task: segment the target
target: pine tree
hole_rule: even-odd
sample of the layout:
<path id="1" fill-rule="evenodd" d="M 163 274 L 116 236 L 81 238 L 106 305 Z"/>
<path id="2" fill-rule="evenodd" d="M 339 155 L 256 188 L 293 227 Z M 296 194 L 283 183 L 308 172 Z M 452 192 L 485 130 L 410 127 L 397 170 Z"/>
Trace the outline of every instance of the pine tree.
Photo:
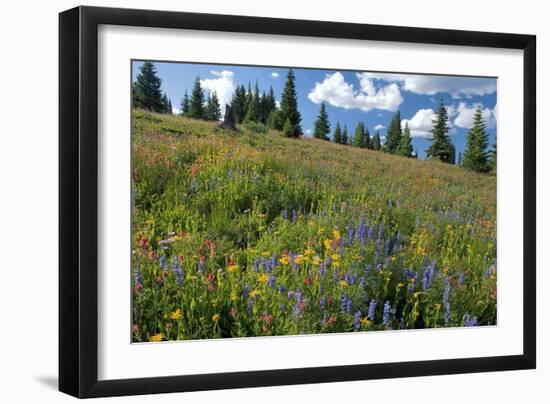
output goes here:
<path id="1" fill-rule="evenodd" d="M 149 62 L 144 62 L 136 79 L 134 86 L 133 103 L 136 108 L 141 108 L 156 112 L 163 112 L 165 107 L 162 101 L 161 84 L 161 80 L 157 75 L 156 69 L 153 63 Z"/>
<path id="2" fill-rule="evenodd" d="M 468 169 L 478 172 L 487 172 L 491 170 L 491 166 L 489 160 L 489 155 L 486 150 L 488 143 L 488 136 L 485 130 L 485 123 L 482 114 L 482 110 L 479 105 L 475 113 L 473 126 L 470 130 L 467 137 L 467 144 L 463 159 L 463 166 Z"/>
<path id="3" fill-rule="evenodd" d="M 410 130 L 408 126 L 408 123 L 406 121 L 403 131 L 397 153 L 398 154 L 405 157 L 412 157 L 413 149 L 411 141 Z"/>
<path id="4" fill-rule="evenodd" d="M 364 142 L 364 146 L 365 148 L 372 149 L 372 143 L 370 135 L 370 133 L 367 127 L 365 125 Z"/>
<path id="5" fill-rule="evenodd" d="M 301 116 L 298 110 L 298 104 L 295 83 L 295 76 L 293 70 L 289 68 L 287 76 L 287 80 L 281 98 L 281 113 L 286 126 L 286 121 L 288 120 L 293 129 L 292 137 L 298 137 L 303 133 L 300 124 L 301 120 Z"/>
<path id="6" fill-rule="evenodd" d="M 343 139 L 342 138 L 342 131 L 339 122 L 336 125 L 332 138 L 332 140 L 333 142 L 341 144 Z"/>
<path id="7" fill-rule="evenodd" d="M 378 130 L 373 137 L 372 140 L 371 145 L 372 143 L 372 150 L 380 151 L 382 147 L 381 144 L 380 134 Z"/>
<path id="8" fill-rule="evenodd" d="M 212 92 L 209 98 L 208 98 L 206 110 L 206 119 L 212 121 L 219 121 L 221 118 L 221 110 L 218 98 L 216 92 Z"/>
<path id="9" fill-rule="evenodd" d="M 189 117 L 196 119 L 204 119 L 206 114 L 205 113 L 205 103 L 204 94 L 201 87 L 200 78 L 197 76 L 195 80 L 194 86 L 192 91 L 191 96 L 189 107 L 189 111 L 188 113 Z"/>
<path id="10" fill-rule="evenodd" d="M 168 99 L 168 109 L 167 113 L 171 115 L 173 112 L 171 101 L 172 100 Z"/>
<path id="11" fill-rule="evenodd" d="M 325 103 L 323 101 L 320 107 L 319 114 L 314 124 L 314 131 L 313 136 L 318 139 L 329 140 L 328 135 L 330 132 L 330 123 L 328 119 L 328 115 L 326 111 Z"/>
<path id="12" fill-rule="evenodd" d="M 185 90 L 183 99 L 182 100 L 180 106 L 180 114 L 184 116 L 186 116 L 188 113 L 190 104 L 188 95 L 187 90 Z"/>
<path id="13" fill-rule="evenodd" d="M 242 123 L 244 119 L 246 112 L 247 95 L 244 85 L 242 85 L 237 87 L 234 93 L 231 104 L 231 105 L 236 123 Z"/>
<path id="14" fill-rule="evenodd" d="M 294 126 L 291 124 L 290 119 L 287 118 L 283 126 L 283 134 L 287 137 L 294 137 Z"/>
<path id="15" fill-rule="evenodd" d="M 449 128 L 447 125 L 448 118 L 446 109 L 442 99 L 433 122 L 432 135 L 430 139 L 432 143 L 426 151 L 428 159 L 433 159 L 448 163 L 454 163 L 454 160 L 451 160 L 453 153 L 453 148 L 454 148 L 448 135 Z"/>
<path id="16" fill-rule="evenodd" d="M 259 92 L 258 83 L 256 83 L 255 89 L 251 96 L 249 100 L 248 106 L 245 117 L 244 122 L 260 122 L 261 110 L 261 100 Z"/>
<path id="17" fill-rule="evenodd" d="M 385 146 L 385 150 L 391 153 L 396 153 L 401 141 L 402 132 L 401 125 L 400 111 L 398 109 L 392 118 L 392 119 L 388 128 Z"/>
<path id="18" fill-rule="evenodd" d="M 449 164 L 456 164 L 456 150 L 455 146 L 451 141 L 451 152 Z"/>
<path id="19" fill-rule="evenodd" d="M 170 110 L 168 97 L 167 97 L 166 93 L 164 93 L 161 99 L 162 105 L 162 111 L 160 112 L 167 113 L 170 111 Z"/>
<path id="20" fill-rule="evenodd" d="M 347 126 L 348 125 L 344 125 L 344 128 L 342 132 L 342 144 L 346 145 L 349 144 L 349 136 Z"/>
<path id="21" fill-rule="evenodd" d="M 359 122 L 356 127 L 354 134 L 353 143 L 353 145 L 357 147 L 362 148 L 366 147 L 365 140 L 365 128 L 363 123 Z"/>
<path id="22" fill-rule="evenodd" d="M 283 128 L 284 123 L 282 120 L 282 115 L 280 111 L 281 110 L 275 109 L 273 110 L 272 110 L 268 118 L 268 122 L 267 123 L 270 128 L 273 129 L 281 131 Z"/>

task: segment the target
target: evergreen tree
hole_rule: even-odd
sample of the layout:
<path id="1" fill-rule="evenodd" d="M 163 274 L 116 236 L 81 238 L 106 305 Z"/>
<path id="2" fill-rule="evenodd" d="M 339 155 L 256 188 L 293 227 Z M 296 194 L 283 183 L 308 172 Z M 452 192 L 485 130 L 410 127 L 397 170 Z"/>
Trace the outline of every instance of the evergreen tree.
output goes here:
<path id="1" fill-rule="evenodd" d="M 450 159 L 449 163 L 454 165 L 455 163 L 456 165 L 456 150 L 455 146 L 451 141 L 451 152 Z"/>
<path id="2" fill-rule="evenodd" d="M 398 109 L 392 118 L 392 119 L 388 128 L 385 146 L 385 150 L 391 153 L 396 153 L 399 147 L 401 140 L 402 133 L 401 124 L 400 112 Z"/>
<path id="3" fill-rule="evenodd" d="M 294 127 L 291 123 L 289 118 L 287 118 L 283 126 L 283 134 L 287 137 L 294 137 Z"/>
<path id="4" fill-rule="evenodd" d="M 162 101 L 161 84 L 161 80 L 157 75 L 156 69 L 153 63 L 149 62 L 144 62 L 136 79 L 134 86 L 133 103 L 136 108 L 141 108 L 156 112 L 164 112 L 165 106 Z"/>
<path id="5" fill-rule="evenodd" d="M 344 128 L 342 132 L 342 144 L 346 145 L 349 144 L 349 136 L 348 132 L 347 125 L 344 125 Z"/>
<path id="6" fill-rule="evenodd" d="M 281 113 L 286 126 L 286 121 L 288 120 L 293 129 L 292 137 L 298 137 L 303 133 L 300 125 L 301 119 L 301 115 L 298 109 L 298 104 L 295 83 L 295 76 L 293 70 L 289 68 L 287 76 L 287 80 L 281 98 Z"/>
<path id="7" fill-rule="evenodd" d="M 382 147 L 381 144 L 380 134 L 378 130 L 373 137 L 372 140 L 371 144 L 372 146 L 372 150 L 380 151 Z"/>
<path id="8" fill-rule="evenodd" d="M 433 159 L 448 163 L 454 163 L 454 160 L 450 160 L 453 156 L 453 148 L 454 148 L 448 135 L 449 128 L 447 125 L 448 118 L 446 109 L 442 99 L 441 101 L 438 110 L 434 119 L 433 120 L 433 124 L 431 140 L 431 144 L 426 151 L 428 159 Z"/>
<path id="9" fill-rule="evenodd" d="M 169 98 L 168 100 L 168 109 L 167 113 L 171 115 L 173 113 L 172 108 L 171 100 Z"/>
<path id="10" fill-rule="evenodd" d="M 270 112 L 267 123 L 270 128 L 273 129 L 277 130 L 282 131 L 284 123 L 282 120 L 282 115 L 280 111 L 281 110 L 275 109 Z"/>
<path id="11" fill-rule="evenodd" d="M 214 92 L 216 91 L 212 92 L 207 102 L 206 113 L 206 119 L 212 121 L 219 121 L 221 118 L 221 110 L 218 98 L 216 92 Z"/>
<path id="12" fill-rule="evenodd" d="M 247 122 L 260 122 L 261 112 L 261 100 L 259 92 L 258 83 L 256 83 L 255 89 L 250 98 L 244 121 Z"/>
<path id="13" fill-rule="evenodd" d="M 365 125 L 364 142 L 364 146 L 365 148 L 372 149 L 372 143 L 370 135 L 370 133 L 367 127 Z"/>
<path id="14" fill-rule="evenodd" d="M 339 122 L 337 122 L 332 138 L 332 140 L 333 142 L 341 144 L 342 142 L 342 131 Z"/>
<path id="15" fill-rule="evenodd" d="M 188 114 L 189 110 L 189 106 L 190 104 L 188 95 L 187 90 L 185 90 L 183 99 L 182 100 L 180 106 L 180 114 L 184 116 L 185 116 Z"/>
<path id="16" fill-rule="evenodd" d="M 486 150 L 488 143 L 488 136 L 485 130 L 486 126 L 482 114 L 482 110 L 480 106 L 477 107 L 474 117 L 474 123 L 467 136 L 467 144 L 463 159 L 463 166 L 468 169 L 478 172 L 487 172 L 491 170 L 490 157 Z"/>
<path id="17" fill-rule="evenodd" d="M 356 127 L 354 134 L 353 143 L 353 145 L 357 147 L 362 148 L 366 147 L 365 136 L 365 127 L 363 123 L 359 122 Z"/>
<path id="18" fill-rule="evenodd" d="M 400 155 L 406 157 L 412 157 L 413 151 L 412 143 L 411 142 L 412 140 L 410 134 L 410 130 L 408 126 L 408 123 L 406 121 L 403 131 L 401 138 L 401 139 L 397 152 Z"/>
<path id="19" fill-rule="evenodd" d="M 166 93 L 164 93 L 161 99 L 162 105 L 162 110 L 161 112 L 165 113 L 169 113 L 170 111 L 169 101 L 167 96 Z"/>
<path id="20" fill-rule="evenodd" d="M 244 119 L 246 113 L 247 95 L 244 85 L 236 87 L 232 100 L 231 105 L 235 120 L 238 123 L 242 123 Z"/>
<path id="21" fill-rule="evenodd" d="M 328 135 L 330 132 L 330 123 L 328 119 L 328 115 L 326 111 L 325 103 L 322 101 L 320 108 L 319 114 L 314 124 L 314 131 L 313 136 L 318 139 L 329 140 Z"/>
<path id="22" fill-rule="evenodd" d="M 192 91 L 190 100 L 188 116 L 195 119 L 204 119 L 206 114 L 205 113 L 205 103 L 204 94 L 202 90 L 200 82 L 200 78 L 197 76 L 195 80 L 194 86 Z"/>
<path id="23" fill-rule="evenodd" d="M 497 143 L 495 142 L 489 152 L 489 165 L 492 171 L 496 170 L 497 168 Z"/>

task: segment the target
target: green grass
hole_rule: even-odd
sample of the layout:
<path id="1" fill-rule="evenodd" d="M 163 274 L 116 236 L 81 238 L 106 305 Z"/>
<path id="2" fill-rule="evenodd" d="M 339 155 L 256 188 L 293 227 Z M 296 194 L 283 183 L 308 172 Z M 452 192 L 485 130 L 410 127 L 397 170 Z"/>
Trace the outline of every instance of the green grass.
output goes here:
<path id="1" fill-rule="evenodd" d="M 229 337 L 460 326 L 472 324 L 487 325 L 496 324 L 496 176 L 475 174 L 443 163 L 402 158 L 388 154 L 312 139 L 289 139 L 274 131 L 259 134 L 242 127 L 234 133 L 218 129 L 218 124 L 134 110 L 132 123 L 133 225 L 133 299 L 134 341 Z"/>

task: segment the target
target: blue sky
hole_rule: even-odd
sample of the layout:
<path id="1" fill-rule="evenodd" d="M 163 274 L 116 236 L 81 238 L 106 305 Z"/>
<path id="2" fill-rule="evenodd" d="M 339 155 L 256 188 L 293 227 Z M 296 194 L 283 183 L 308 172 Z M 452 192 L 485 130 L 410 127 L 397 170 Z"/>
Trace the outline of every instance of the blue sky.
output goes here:
<path id="1" fill-rule="evenodd" d="M 490 78 L 412 74 L 344 71 L 295 68 L 295 74 L 299 109 L 302 115 L 302 127 L 306 134 L 311 133 L 321 102 L 325 102 L 332 130 L 338 121 L 352 133 L 359 121 L 365 123 L 372 135 L 377 129 L 383 137 L 395 111 L 399 108 L 403 126 L 407 121 L 413 136 L 413 145 L 421 158 L 425 158 L 425 151 L 429 144 L 431 121 L 441 99 L 447 107 L 451 127 L 450 136 L 457 149 L 457 154 L 464 151 L 468 130 L 472 124 L 476 107 L 481 105 L 491 144 L 495 142 L 497 114 L 497 78 Z M 158 75 L 162 80 L 162 89 L 170 99 L 174 108 L 178 108 L 185 89 L 190 95 L 195 77 L 199 76 L 206 92 L 215 91 L 220 99 L 223 113 L 224 103 L 229 103 L 235 87 L 242 84 L 254 86 L 257 80 L 260 91 L 268 91 L 271 85 L 279 102 L 286 79 L 287 68 L 162 62 L 155 62 Z M 133 80 L 135 80 L 142 62 L 133 61 Z"/>

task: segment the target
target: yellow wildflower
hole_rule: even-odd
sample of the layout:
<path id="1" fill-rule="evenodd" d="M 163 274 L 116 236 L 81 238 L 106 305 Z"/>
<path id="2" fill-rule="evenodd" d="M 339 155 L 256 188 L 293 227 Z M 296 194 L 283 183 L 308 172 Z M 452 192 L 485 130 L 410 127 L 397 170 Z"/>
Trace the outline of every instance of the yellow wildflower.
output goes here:
<path id="1" fill-rule="evenodd" d="M 231 300 L 234 301 L 235 301 L 239 298 L 238 297 L 236 294 L 232 294 L 231 296 Z"/>
<path id="2" fill-rule="evenodd" d="M 235 263 L 231 263 L 227 266 L 227 270 L 232 273 L 233 272 L 237 271 L 239 268 L 239 266 Z"/>
<path id="3" fill-rule="evenodd" d="M 149 337 L 149 341 L 152 342 L 158 342 L 163 340 L 164 338 L 164 334 L 162 333 L 158 333 Z"/>
<path id="4" fill-rule="evenodd" d="M 337 230 L 333 230 L 333 236 L 335 240 L 339 240 L 341 239 L 341 235 L 339 231 Z"/>
<path id="5" fill-rule="evenodd" d="M 340 255 L 338 254 L 335 254 L 331 255 L 332 260 L 335 261 L 339 261 L 340 259 Z"/>
<path id="6" fill-rule="evenodd" d="M 347 286 L 348 285 L 346 281 L 345 280 L 341 280 L 339 283 L 339 285 L 343 288 Z"/>
<path id="7" fill-rule="evenodd" d="M 318 233 L 320 235 L 322 235 L 324 232 L 324 228 L 319 228 Z"/>
<path id="8" fill-rule="evenodd" d="M 321 262 L 321 261 L 320 257 L 316 256 L 312 258 L 312 264 L 316 266 L 320 264 Z"/>
<path id="9" fill-rule="evenodd" d="M 361 319 L 361 322 L 363 326 L 368 327 L 371 325 L 371 321 L 367 318 L 369 317 L 365 317 Z"/>
<path id="10" fill-rule="evenodd" d="M 259 290 L 255 289 L 251 291 L 249 295 L 253 298 L 259 295 L 260 294 Z"/>
<path id="11" fill-rule="evenodd" d="M 288 265 L 290 263 L 290 259 L 288 255 L 286 254 L 283 254 L 279 260 L 280 263 L 284 265 Z"/>
<path id="12" fill-rule="evenodd" d="M 398 289 L 403 287 L 405 285 L 401 282 L 400 281 L 397 285 L 397 287 Z"/>
<path id="13" fill-rule="evenodd" d="M 260 283 L 264 283 L 268 282 L 269 278 L 269 275 L 267 273 L 263 273 L 258 275 L 258 280 Z"/>
<path id="14" fill-rule="evenodd" d="M 415 299 L 419 299 L 417 298 L 422 294 L 424 293 L 422 292 L 415 292 L 413 296 L 414 296 Z"/>
<path id="15" fill-rule="evenodd" d="M 303 255 L 298 255 L 294 258 L 294 262 L 299 265 L 300 264 L 304 263 L 305 259 Z"/>
<path id="16" fill-rule="evenodd" d="M 307 257 L 308 257 L 314 254 L 315 252 L 314 250 L 309 247 L 304 251 L 304 255 Z"/>
<path id="17" fill-rule="evenodd" d="M 175 321 L 177 321 L 181 319 L 182 317 L 182 313 L 180 309 L 178 308 L 170 314 L 170 318 Z"/>
<path id="18" fill-rule="evenodd" d="M 271 255 L 271 253 L 267 251 L 263 251 L 265 252 L 262 252 L 262 256 L 266 257 L 270 257 Z"/>
<path id="19" fill-rule="evenodd" d="M 324 246 L 327 251 L 331 249 L 332 242 L 333 241 L 329 239 L 325 239 L 324 242 Z"/>
<path id="20" fill-rule="evenodd" d="M 221 317 L 219 313 L 217 313 L 212 316 L 212 321 L 217 322 L 219 321 Z"/>

